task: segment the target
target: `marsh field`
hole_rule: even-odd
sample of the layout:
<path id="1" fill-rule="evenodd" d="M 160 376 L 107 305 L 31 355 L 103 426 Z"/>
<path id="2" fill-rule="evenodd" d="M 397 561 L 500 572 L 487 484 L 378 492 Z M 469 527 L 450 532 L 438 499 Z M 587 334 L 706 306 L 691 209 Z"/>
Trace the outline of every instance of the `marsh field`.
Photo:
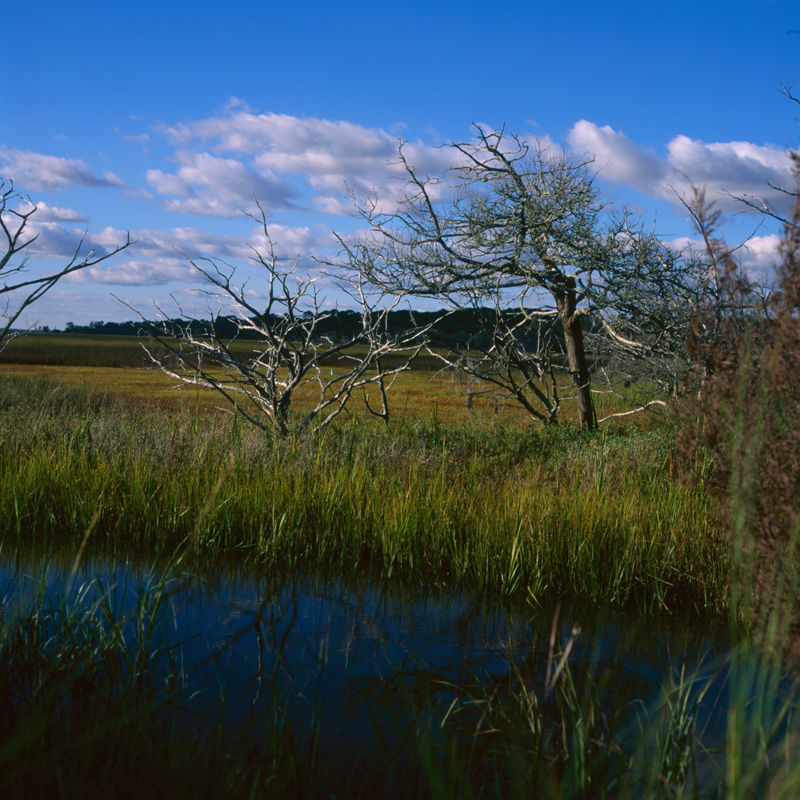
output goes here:
<path id="1" fill-rule="evenodd" d="M 4 796 L 115 796 L 133 791 L 192 797 L 796 797 L 800 788 L 794 677 L 781 658 L 752 644 L 747 621 L 731 603 L 732 566 L 718 510 L 702 479 L 715 465 L 700 458 L 688 466 L 700 479 L 689 485 L 677 413 L 626 416 L 591 434 L 582 433 L 566 414 L 558 426 L 542 427 L 491 395 L 476 390 L 467 404 L 465 382 L 422 361 L 391 388 L 388 424 L 362 412 L 364 401 L 354 395 L 345 414 L 319 433 L 279 439 L 244 423 L 211 390 L 176 389 L 170 377 L 142 367 L 136 338 L 36 334 L 11 342 L 0 358 L 0 589 L 3 599 L 0 651 L 0 787 Z"/>

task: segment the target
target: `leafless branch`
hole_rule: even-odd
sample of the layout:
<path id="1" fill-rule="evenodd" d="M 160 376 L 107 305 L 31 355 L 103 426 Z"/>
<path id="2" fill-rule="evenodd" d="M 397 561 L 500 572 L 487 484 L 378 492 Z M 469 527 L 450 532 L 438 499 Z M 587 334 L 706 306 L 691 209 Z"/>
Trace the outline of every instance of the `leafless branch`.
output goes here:
<path id="1" fill-rule="evenodd" d="M 326 427 L 344 410 L 353 393 L 376 385 L 382 400 L 382 411 L 376 412 L 367 404 L 368 410 L 388 419 L 387 392 L 398 374 L 410 368 L 411 361 L 425 345 L 427 327 L 395 334 L 388 329 L 389 314 L 402 302 L 402 296 L 377 291 L 363 279 L 343 276 L 338 285 L 358 309 L 349 325 L 341 324 L 337 335 L 324 331 L 326 322 L 337 319 L 336 311 L 324 309 L 315 278 L 303 277 L 297 261 L 287 265 L 276 256 L 263 210 L 258 219 L 267 243 L 265 250 L 253 249 L 251 260 L 257 268 L 258 294 L 251 290 L 249 281 L 236 282 L 237 268 L 214 258 L 186 259 L 204 281 L 212 312 L 211 321 L 204 327 L 178 309 L 180 318 L 171 320 L 159 309 L 163 326 L 153 337 L 161 350 L 145 346 L 146 360 L 182 384 L 213 389 L 227 401 L 222 410 L 237 414 L 261 429 L 274 431 L 281 435 Z M 295 400 L 302 392 L 305 408 L 299 412 Z"/>
<path id="2" fill-rule="evenodd" d="M 0 313 L 0 351 L 9 341 L 25 332 L 13 330 L 15 325 L 26 310 L 40 299 L 63 277 L 106 261 L 133 244 L 129 235 L 124 243 L 101 255 L 91 251 L 87 254 L 81 254 L 85 236 L 80 241 L 68 263 L 60 269 L 43 276 L 24 278 L 29 264 L 27 249 L 38 239 L 38 234 L 28 235 L 30 221 L 37 209 L 30 199 L 19 194 L 15 189 L 13 181 L 0 179 L 0 251 L 0 294 L 5 296 L 4 307 Z M 19 201 L 20 207 L 11 206 Z"/>
<path id="3" fill-rule="evenodd" d="M 697 291 L 700 271 L 671 251 L 627 213 L 612 215 L 597 190 L 590 160 L 548 150 L 544 144 L 476 126 L 474 140 L 451 145 L 457 154 L 454 192 L 444 200 L 434 190 L 442 181 L 419 174 L 400 147 L 399 159 L 407 178 L 405 198 L 394 211 L 384 211 L 376 199 L 355 204 L 369 233 L 353 237 L 339 237 L 341 264 L 388 292 L 438 298 L 452 311 L 470 311 L 481 324 L 480 334 L 459 345 L 440 341 L 432 352 L 448 367 L 462 370 L 509 396 L 536 419 L 554 423 L 563 400 L 575 401 L 582 426 L 590 430 L 597 424 L 591 396 L 592 360 L 585 341 L 589 338 L 606 360 L 613 355 L 640 362 L 677 364 L 673 350 L 680 350 L 690 305 L 686 299 Z M 560 395 L 553 375 L 560 370 L 567 374 L 569 385 Z"/>

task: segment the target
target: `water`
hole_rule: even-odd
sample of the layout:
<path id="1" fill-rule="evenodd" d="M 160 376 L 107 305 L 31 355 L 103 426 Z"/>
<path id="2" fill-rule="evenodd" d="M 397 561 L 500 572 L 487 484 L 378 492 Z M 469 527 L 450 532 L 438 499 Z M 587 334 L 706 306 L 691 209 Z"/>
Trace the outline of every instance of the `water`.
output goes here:
<path id="1" fill-rule="evenodd" d="M 546 686 L 567 647 L 570 676 L 579 689 L 589 676 L 602 695 L 601 706 L 610 717 L 627 708 L 632 725 L 641 710 L 655 708 L 665 684 L 684 666 L 711 676 L 725 664 L 726 642 L 721 633 L 691 620 L 645 619 L 579 606 L 502 605 L 437 588 L 412 593 L 366 582 L 344 582 L 307 575 L 289 579 L 263 572 L 221 572 L 211 576 L 178 569 L 168 582 L 154 627 L 153 648 L 165 671 L 178 669 L 181 677 L 179 729 L 186 732 L 219 723 L 232 732 L 248 726 L 263 730 L 279 718 L 295 731 L 316 731 L 320 751 L 331 764 L 390 762 L 410 756 L 421 731 L 451 731 L 455 736 L 482 724 L 476 699 L 499 697 L 519 678 L 540 697 L 544 716 L 554 711 Z M 58 604 L 69 584 L 72 594 L 94 578 L 98 581 L 84 602 L 103 593 L 118 617 L 133 617 L 143 587 L 155 581 L 152 571 L 126 563 L 93 561 L 70 578 L 70 563 L 8 560 L 0 566 L 0 596 L 6 596 L 5 608 L 44 597 L 45 604 Z M 703 722 L 707 735 L 724 737 L 725 687 L 721 677 L 716 691 L 710 693 Z M 136 627 L 131 620 L 125 630 L 132 636 Z"/>

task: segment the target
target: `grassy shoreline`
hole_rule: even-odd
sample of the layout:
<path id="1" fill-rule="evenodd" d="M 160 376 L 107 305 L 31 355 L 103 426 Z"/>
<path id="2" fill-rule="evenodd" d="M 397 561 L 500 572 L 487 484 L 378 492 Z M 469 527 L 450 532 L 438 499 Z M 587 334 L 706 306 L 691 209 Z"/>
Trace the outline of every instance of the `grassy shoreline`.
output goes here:
<path id="1" fill-rule="evenodd" d="M 282 442 L 245 427 L 228 416 L 201 417 L 133 406 L 85 388 L 54 388 L 38 379 L 5 377 L 0 394 L 0 533 L 26 547 L 37 540 L 78 542 L 91 525 L 91 545 L 156 552 L 186 547 L 198 556 L 238 552 L 249 560 L 288 569 L 313 566 L 346 574 L 365 570 L 379 578 L 452 586 L 497 597 L 566 597 L 646 613 L 682 610 L 719 615 L 727 611 L 728 555 L 714 520 L 714 509 L 701 491 L 680 487 L 674 469 L 672 434 L 666 430 L 646 432 L 634 428 L 591 437 L 565 427 L 554 431 L 512 424 L 456 424 L 431 419 L 403 420 L 387 428 L 354 419 L 320 436 Z"/>
<path id="2" fill-rule="evenodd" d="M 591 436 L 566 425 L 549 430 L 509 420 L 455 420 L 433 414 L 402 417 L 388 425 L 352 417 L 318 435 L 281 441 L 198 404 L 177 413 L 87 385 L 60 385 L 39 375 L 5 375 L 0 382 L 0 532 L 4 554 L 24 553 L 97 554 L 158 564 L 181 558 L 199 565 L 233 561 L 287 577 L 312 569 L 342 578 L 461 590 L 494 602 L 551 603 L 556 597 L 647 615 L 688 614 L 700 624 L 724 620 L 730 611 L 731 558 L 712 502 L 700 488 L 690 490 L 679 483 L 677 431 L 667 423 L 650 431 L 627 423 Z M 498 685 L 477 674 L 473 683 L 448 687 L 455 700 L 444 704 L 412 687 L 392 701 L 425 711 L 411 730 L 409 772 L 325 761 L 320 751 L 319 714 L 296 726 L 291 720 L 292 699 L 271 685 L 268 715 L 255 726 L 231 734 L 217 724 L 184 736 L 176 687 L 184 686 L 179 644 L 155 641 L 150 634 L 160 613 L 168 614 L 168 576 L 154 567 L 152 587 L 143 594 L 135 624 L 110 612 L 112 604 L 79 602 L 83 584 L 53 607 L 3 608 L 0 642 L 0 686 L 13 701 L 2 705 L 6 734 L 0 737 L 0 786 L 27 796 L 99 796 L 160 781 L 176 796 L 263 796 L 279 794 L 418 797 L 499 796 L 795 797 L 800 775 L 792 760 L 797 740 L 794 686 L 786 688 L 780 663 L 748 648 L 732 652 L 727 672 L 727 741 L 704 741 L 702 704 L 715 679 L 695 670 L 663 678 L 663 699 L 653 708 L 616 708 L 607 688 L 569 664 L 569 641 L 552 652 L 557 671 L 542 685 L 524 664 L 511 664 L 508 680 Z M 152 647 L 168 657 L 168 666 L 151 658 Z"/>

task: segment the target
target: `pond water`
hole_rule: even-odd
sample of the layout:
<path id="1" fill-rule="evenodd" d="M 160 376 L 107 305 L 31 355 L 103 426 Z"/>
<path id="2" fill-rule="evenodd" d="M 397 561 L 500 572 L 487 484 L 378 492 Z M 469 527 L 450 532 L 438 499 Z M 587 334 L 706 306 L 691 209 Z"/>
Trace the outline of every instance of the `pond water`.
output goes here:
<path id="1" fill-rule="evenodd" d="M 412 592 L 366 582 L 342 582 L 308 575 L 287 579 L 261 572 L 204 574 L 177 569 L 167 582 L 154 631 L 153 648 L 182 675 L 182 725 L 189 729 L 219 722 L 232 730 L 270 720 L 280 696 L 279 713 L 297 729 L 316 729 L 321 750 L 332 761 L 396 759 L 417 733 L 422 719 L 434 730 L 457 708 L 466 709 L 470 699 L 498 696 L 521 676 L 547 707 L 546 684 L 567 647 L 569 671 L 577 688 L 590 674 L 594 687 L 602 687 L 602 704 L 608 715 L 629 707 L 632 720 L 641 709 L 655 707 L 664 686 L 686 664 L 689 672 L 721 673 L 727 647 L 723 633 L 691 619 L 647 619 L 572 605 L 540 607 L 530 602 L 511 607 L 440 589 Z M 7 607 L 45 596 L 47 604 L 60 602 L 68 585 L 73 594 L 88 581 L 98 580 L 87 599 L 103 593 L 120 616 L 132 613 L 143 586 L 155 583 L 152 571 L 121 562 L 90 561 L 70 579 L 70 565 L 10 559 L 0 565 L 0 593 Z M 726 709 L 722 676 L 716 691 L 709 693 L 704 727 L 722 736 Z M 465 712 L 470 727 L 480 723 Z"/>

